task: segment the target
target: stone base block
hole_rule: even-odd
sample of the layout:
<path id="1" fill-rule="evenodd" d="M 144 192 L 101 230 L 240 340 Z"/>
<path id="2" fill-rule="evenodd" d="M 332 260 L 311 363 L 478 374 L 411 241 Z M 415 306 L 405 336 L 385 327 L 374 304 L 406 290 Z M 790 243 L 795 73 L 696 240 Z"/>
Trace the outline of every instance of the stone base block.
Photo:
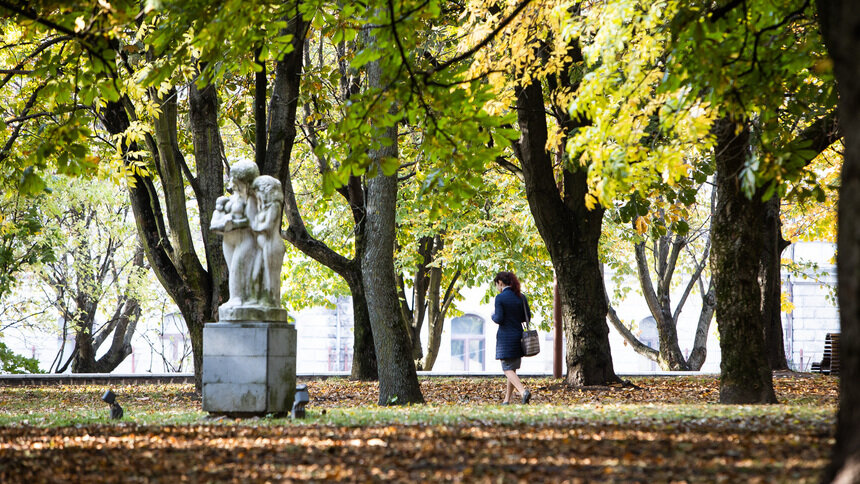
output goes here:
<path id="1" fill-rule="evenodd" d="M 244 415 L 285 414 L 291 411 L 295 392 L 296 378 L 296 331 L 293 325 L 280 322 L 245 322 L 235 323 L 209 323 L 204 326 L 203 343 L 203 410 L 214 414 Z"/>
<path id="2" fill-rule="evenodd" d="M 253 322 L 257 321 L 268 322 L 288 322 L 288 313 L 285 309 L 274 307 L 255 307 L 251 306 L 229 307 L 221 306 L 219 309 L 219 320 L 222 322 Z"/>

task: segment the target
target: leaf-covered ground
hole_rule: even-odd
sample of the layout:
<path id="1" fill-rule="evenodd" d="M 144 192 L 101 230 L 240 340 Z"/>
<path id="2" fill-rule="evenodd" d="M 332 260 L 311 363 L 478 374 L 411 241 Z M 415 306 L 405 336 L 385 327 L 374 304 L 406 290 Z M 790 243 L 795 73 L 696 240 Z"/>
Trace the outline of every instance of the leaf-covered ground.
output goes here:
<path id="1" fill-rule="evenodd" d="M 99 400 L 106 386 L 0 387 L 0 482 L 254 482 L 295 480 L 517 482 L 815 482 L 829 459 L 837 397 L 836 378 L 793 374 L 774 379 L 781 405 L 757 406 L 717 405 L 718 383 L 714 377 L 663 377 L 631 379 L 640 389 L 616 388 L 583 391 L 565 387 L 550 379 L 527 379 L 534 394 L 532 405 L 501 406 L 502 378 L 426 378 L 421 385 L 428 404 L 402 408 L 377 408 L 376 384 L 332 379 L 307 381 L 312 399 L 307 420 L 268 419 L 206 419 L 191 385 L 140 385 L 114 388 L 127 415 L 119 424 L 107 420 L 107 406 Z"/>

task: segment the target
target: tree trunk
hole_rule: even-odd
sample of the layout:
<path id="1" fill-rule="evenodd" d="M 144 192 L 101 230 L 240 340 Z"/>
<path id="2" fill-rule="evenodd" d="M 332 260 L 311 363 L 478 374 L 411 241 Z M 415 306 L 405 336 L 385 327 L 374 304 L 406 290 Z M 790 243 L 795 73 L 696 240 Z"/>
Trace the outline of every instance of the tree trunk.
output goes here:
<path id="1" fill-rule="evenodd" d="M 656 292 L 652 282 L 645 252 L 645 245 L 643 241 L 635 245 L 635 253 L 640 284 L 651 314 L 656 319 L 659 341 L 659 354 L 658 361 L 662 369 L 667 370 L 678 371 L 690 370 L 680 349 L 675 321 L 671 310 L 669 296 L 671 276 L 674 271 L 674 262 L 670 273 L 668 243 L 655 243 L 655 252 L 654 257 L 660 270 L 657 275 L 658 279 Z M 680 242 L 672 245 L 676 260 L 680 247 Z M 661 245 L 665 246 L 661 251 L 656 248 Z"/>
<path id="2" fill-rule="evenodd" d="M 790 243 L 782 237 L 782 226 L 780 216 L 780 197 L 775 196 L 766 202 L 762 230 L 764 241 L 764 249 L 761 256 L 759 276 L 762 294 L 762 314 L 767 357 L 772 370 L 787 370 L 788 366 L 785 353 L 781 315 L 781 254 Z M 834 143 L 839 137 L 836 115 L 830 113 L 819 118 L 796 137 L 794 144 L 808 148 L 799 155 L 805 158 L 805 165 L 811 163 L 815 157 Z"/>
<path id="3" fill-rule="evenodd" d="M 282 232 L 282 237 L 305 254 L 333 270 L 347 282 L 353 297 L 354 321 L 354 346 L 351 378 L 362 380 L 376 380 L 377 368 L 362 277 L 361 259 L 364 252 L 365 194 L 359 177 L 351 177 L 345 187 L 337 190 L 349 204 L 355 225 L 355 255 L 353 259 L 347 259 L 310 235 L 307 230 L 299 210 L 291 175 L 291 152 L 296 136 L 296 116 L 303 65 L 303 48 L 310 24 L 299 16 L 291 19 L 285 32 L 293 35 L 293 50 L 276 64 L 268 115 L 268 141 L 265 147 L 265 164 L 261 167 L 261 173 L 277 177 L 282 183 L 285 198 L 284 213 L 288 228 Z"/>
<path id="4" fill-rule="evenodd" d="M 403 277 L 398 275 L 397 280 L 402 318 L 409 327 L 412 341 L 412 355 L 418 371 L 431 371 L 437 357 L 446 315 L 456 293 L 457 283 L 461 274 L 460 269 L 454 273 L 443 295 L 442 291 L 443 269 L 434 263 L 437 255 L 444 247 L 444 240 L 441 232 L 431 236 L 424 236 L 418 241 L 417 249 L 420 260 L 416 267 L 413 281 L 412 306 L 408 304 Z M 428 337 L 426 354 L 421 343 L 421 332 L 425 319 L 428 323 Z"/>
<path id="5" fill-rule="evenodd" d="M 772 370 L 788 370 L 788 365 L 785 353 L 781 315 L 781 253 L 789 243 L 782 238 L 780 215 L 780 198 L 775 195 L 764 204 L 762 235 L 764 240 L 759 269 L 759 278 L 761 289 L 761 310 L 764 333 L 766 357 Z"/>
<path id="6" fill-rule="evenodd" d="M 826 45 L 832 59 L 839 92 L 839 116 L 840 130 L 844 135 L 844 158 L 839 196 L 837 241 L 839 250 L 837 256 L 839 299 L 841 326 L 841 359 L 839 408 L 837 416 L 836 439 L 831 462 L 825 476 L 825 482 L 860 483 L 860 380 L 860 220 L 856 217 L 860 210 L 860 59 L 857 55 L 860 44 L 860 10 L 853 1 L 830 0 L 818 2 L 819 18 Z"/>
<path id="7" fill-rule="evenodd" d="M 417 266 L 413 282 L 412 309 L 406 313 L 412 316 L 406 321 L 410 326 L 410 333 L 412 341 L 412 359 L 417 362 L 422 360 L 424 355 L 420 337 L 424 321 L 430 317 L 427 313 L 432 303 L 434 292 L 438 303 L 439 287 L 441 280 L 441 269 L 428 267 L 432 262 L 437 251 L 436 247 L 439 240 L 439 235 L 434 236 L 423 236 L 418 243 L 418 251 L 421 261 Z M 432 280 L 434 272 L 438 276 L 436 280 Z M 402 304 L 407 303 L 403 299 Z"/>
<path id="8" fill-rule="evenodd" d="M 92 339 L 91 334 L 85 330 L 76 332 L 74 355 L 71 366 L 72 373 L 95 373 L 95 353 L 92 344 Z"/>
<path id="9" fill-rule="evenodd" d="M 355 271 L 352 276 L 346 279 L 350 289 L 352 297 L 354 322 L 353 331 L 353 357 L 350 380 L 373 381 L 378 380 L 378 370 L 367 300 L 364 289 L 364 284 L 360 271 Z"/>
<path id="10" fill-rule="evenodd" d="M 113 278 L 123 273 L 130 262 L 133 270 L 144 267 L 144 257 L 142 248 L 138 248 L 131 261 L 117 263 L 117 251 L 122 244 L 109 241 L 107 248 L 93 250 L 88 240 L 82 240 L 79 246 L 73 249 L 71 256 L 75 263 L 71 270 L 74 274 L 74 283 L 69 279 L 65 279 L 65 284 L 61 283 L 59 276 L 47 277 L 57 289 L 74 291 L 75 307 L 66 307 L 63 296 L 58 292 L 57 305 L 61 307 L 61 313 L 73 324 L 76 334 L 73 355 L 70 362 L 73 373 L 110 373 L 132 352 L 131 341 L 140 313 L 138 301 L 128 296 L 127 292 L 122 293 L 117 301 L 113 316 L 95 333 L 95 323 L 101 298 L 94 293 L 109 284 L 118 285 L 122 283 L 115 279 L 108 282 L 109 267 L 113 267 Z M 85 214 L 87 229 L 92 222 L 98 224 L 96 210 L 88 207 Z M 96 359 L 96 355 L 109 334 L 113 334 L 110 347 L 100 358 Z M 64 288 L 56 287 L 60 285 L 69 286 Z M 126 291 L 129 284 L 126 280 Z M 73 209 L 76 214 L 81 213 Z"/>
<path id="11" fill-rule="evenodd" d="M 711 232 L 712 240 L 711 263 L 718 305 L 716 310 L 722 356 L 720 386 L 720 403 L 776 403 L 770 367 L 765 356 L 761 309 L 761 295 L 758 280 L 758 261 L 762 252 L 761 228 L 762 224 L 763 204 L 757 192 L 750 200 L 743 194 L 740 176 L 745 163 L 749 147 L 749 128 L 728 118 L 722 118 L 715 123 L 714 129 L 717 141 L 715 152 L 717 172 L 716 182 L 717 206 L 713 215 Z"/>
<path id="12" fill-rule="evenodd" d="M 320 241 L 315 239 L 308 233 L 298 208 L 290 174 L 287 172 L 286 178 L 282 181 L 285 192 L 285 216 L 289 227 L 282 234 L 283 238 L 310 257 L 331 269 L 346 281 L 350 289 L 353 300 L 354 328 L 354 344 L 352 368 L 350 378 L 360 380 L 377 380 L 378 370 L 363 277 L 363 260 L 366 249 L 366 225 L 364 192 L 357 177 L 351 178 L 348 188 L 348 193 L 344 195 L 350 203 L 355 225 L 355 258 L 349 259 L 337 253 Z"/>
<path id="13" fill-rule="evenodd" d="M 691 371 L 699 371 L 705 362 L 707 355 L 707 341 L 710 324 L 713 318 L 716 307 L 716 301 L 713 277 L 710 282 L 708 290 L 704 291 L 703 283 L 701 286 L 703 294 L 702 299 L 702 306 L 694 339 L 693 349 L 690 354 L 687 362 Z"/>
<path id="14" fill-rule="evenodd" d="M 121 310 L 118 311 L 119 315 L 117 323 L 113 329 L 114 333 L 111 345 L 107 352 L 96 362 L 96 373 L 111 373 L 128 356 L 132 353 L 133 349 L 131 343 L 131 339 L 135 331 L 137 323 L 141 315 L 141 309 L 138 303 L 135 299 L 131 298 L 125 301 Z"/>
<path id="15" fill-rule="evenodd" d="M 613 368 L 608 337 L 607 305 L 598 253 L 604 210 L 599 206 L 589 210 L 584 203 L 587 187 L 586 173 L 580 170 L 574 173 L 564 170 L 564 200 L 560 197 L 554 176 L 552 160 L 546 150 L 547 128 L 543 94 L 540 81 L 533 79 L 529 84 L 517 89 L 517 112 L 521 138 L 515 149 L 522 163 L 528 202 L 540 234 L 550 254 L 558 282 L 566 346 L 567 382 L 572 385 L 605 385 L 620 381 Z"/>
<path id="16" fill-rule="evenodd" d="M 113 334 L 110 347 L 106 353 L 95 362 L 95 373 L 110 373 L 128 356 L 133 352 L 131 340 L 135 332 L 137 323 L 141 315 L 142 311 L 138 301 L 126 292 L 119 300 L 113 316 L 108 324 L 100 330 L 99 334 L 94 337 L 93 346 L 98 349 L 111 333 Z M 135 271 L 145 269 L 143 247 L 139 245 L 131 262 Z"/>
<path id="17" fill-rule="evenodd" d="M 642 343 L 623 323 L 618 316 L 616 311 L 607 300 L 607 304 L 608 310 L 607 317 L 612 325 L 632 348 L 637 353 L 655 362 L 659 360 L 659 352 Z"/>
<path id="18" fill-rule="evenodd" d="M 129 298 L 119 300 L 114 316 L 98 334 L 93 333 L 97 304 L 91 303 L 88 311 L 79 312 L 81 319 L 75 322 L 79 329 L 76 334 L 74 353 L 71 363 L 72 373 L 109 373 L 116 369 L 132 351 L 131 340 L 141 313 L 140 307 L 136 300 Z M 97 352 L 110 333 L 114 333 L 110 347 L 100 358 L 96 359 Z M 140 260 L 142 264 L 142 253 Z"/>
<path id="19" fill-rule="evenodd" d="M 215 208 L 215 200 L 225 193 L 224 180 L 224 167 L 225 161 L 217 114 L 218 102 L 215 86 L 208 86 L 200 91 L 193 82 L 189 88 L 189 117 L 191 125 L 195 164 L 197 169 L 197 176 L 191 185 L 198 203 L 200 220 L 200 226 L 206 258 L 207 268 L 212 284 L 209 321 L 216 321 L 218 317 L 218 306 L 229 299 L 228 271 L 223 252 L 223 237 L 210 232 L 211 218 Z"/>
<path id="20" fill-rule="evenodd" d="M 431 268 L 429 299 L 427 307 L 428 333 L 427 350 L 422 359 L 416 361 L 417 369 L 427 371 L 432 370 L 439 353 L 444 322 L 448 311 L 457 291 L 457 284 L 462 271 L 457 270 L 452 277 L 444 294 L 441 294 L 441 286 L 443 271 L 439 266 Z"/>
<path id="21" fill-rule="evenodd" d="M 174 251 L 168 234 L 155 185 L 150 177 L 133 174 L 134 184 L 129 186 L 130 200 L 142 245 L 149 263 L 162 285 L 179 308 L 190 334 L 194 363 L 195 382 L 198 390 L 202 389 L 202 327 L 213 312 L 212 305 L 211 279 L 199 263 L 180 257 L 174 262 Z M 122 103 L 109 101 L 102 112 L 101 121 L 112 135 L 122 135 L 130 125 L 128 116 Z M 121 145 L 125 154 L 139 152 L 140 148 L 133 142 L 122 141 Z M 153 157 L 159 157 L 153 141 L 150 147 Z M 191 263 L 191 267 L 183 267 L 178 265 L 183 259 Z M 201 284 L 192 284 L 194 280 Z M 189 278 L 191 272 L 196 273 Z"/>
<path id="22" fill-rule="evenodd" d="M 427 349 L 418 369 L 425 371 L 430 371 L 432 370 L 439 353 L 442 332 L 444 328 L 444 323 L 445 313 L 440 313 L 433 317 L 428 319 L 428 338 Z"/>
<path id="23" fill-rule="evenodd" d="M 371 166 L 377 173 L 367 181 L 366 200 L 366 247 L 361 262 L 362 272 L 379 372 L 379 405 L 423 403 L 423 397 L 421 393 L 411 349 L 411 341 L 408 328 L 401 316 L 398 299 L 394 263 L 394 250 L 396 219 L 397 187 L 398 182 L 396 174 L 383 175 L 381 161 L 386 158 L 398 156 L 396 126 L 377 131 L 379 148 L 370 153 Z M 379 88 L 383 86 L 379 61 L 373 61 L 367 67 L 368 83 L 371 88 Z M 389 146 L 382 146 L 382 138 L 387 138 Z"/>
<path id="24" fill-rule="evenodd" d="M 396 176 L 384 176 L 379 169 L 379 174 L 367 181 L 367 248 L 362 261 L 362 272 L 379 374 L 379 405 L 423 403 L 411 350 L 411 342 L 407 328 L 400 315 L 394 270 L 394 232 L 397 185 Z"/>

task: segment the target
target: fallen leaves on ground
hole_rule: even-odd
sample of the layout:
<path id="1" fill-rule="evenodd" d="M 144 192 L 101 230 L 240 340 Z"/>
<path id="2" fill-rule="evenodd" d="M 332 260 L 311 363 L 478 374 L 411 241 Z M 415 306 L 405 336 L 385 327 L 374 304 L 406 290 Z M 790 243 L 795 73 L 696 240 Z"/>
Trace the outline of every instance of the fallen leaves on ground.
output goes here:
<path id="1" fill-rule="evenodd" d="M 817 482 L 832 446 L 837 380 L 832 378 L 794 376 L 774 379 L 781 406 L 717 406 L 718 383 L 714 377 L 661 377 L 632 379 L 641 388 L 571 389 L 548 379 L 527 379 L 535 395 L 532 406 L 500 407 L 502 379 L 430 378 L 422 380 L 422 390 L 429 405 L 398 410 L 418 414 L 437 408 L 464 414 L 458 423 L 382 423 L 364 426 L 323 424 L 309 419 L 298 426 L 289 421 L 262 419 L 199 420 L 181 425 L 141 424 L 135 421 L 90 423 L 45 427 L 17 423 L 0 427 L 0 482 L 275 482 L 292 480 L 510 482 Z M 363 408 L 372 413 L 385 410 L 376 406 L 376 384 L 329 379 L 308 381 L 312 414 L 333 413 Z M 41 399 L 52 404 L 92 407 L 105 387 L 0 387 L 0 415 L 37 409 Z M 199 412 L 200 402 L 188 385 L 140 385 L 115 389 L 130 416 L 142 410 Z M 619 420 L 602 417 L 618 409 L 634 416 Z M 555 412 L 562 417 L 542 421 L 534 416 Z M 586 409 L 605 409 L 589 415 Z M 493 417 L 504 414 L 509 420 Z"/>
<path id="2" fill-rule="evenodd" d="M 523 378 L 524 383 L 532 390 L 532 404 L 570 405 L 594 403 L 631 403 L 690 404 L 717 403 L 719 399 L 719 380 L 714 376 L 682 376 L 674 377 L 658 376 L 654 377 L 637 377 L 627 379 L 635 386 L 619 385 L 610 387 L 582 388 L 570 387 L 559 380 L 548 378 Z M 442 378 L 430 377 L 421 379 L 421 390 L 426 402 L 436 404 L 498 404 L 503 400 L 505 379 L 501 376 L 496 378 Z M 793 373 L 774 377 L 775 391 L 781 403 L 813 403 L 817 405 L 836 405 L 838 401 L 838 382 L 836 378 L 817 375 Z M 349 405 L 368 405 L 378 403 L 378 384 L 374 382 L 355 382 L 340 378 L 307 380 L 312 405 L 325 408 Z"/>

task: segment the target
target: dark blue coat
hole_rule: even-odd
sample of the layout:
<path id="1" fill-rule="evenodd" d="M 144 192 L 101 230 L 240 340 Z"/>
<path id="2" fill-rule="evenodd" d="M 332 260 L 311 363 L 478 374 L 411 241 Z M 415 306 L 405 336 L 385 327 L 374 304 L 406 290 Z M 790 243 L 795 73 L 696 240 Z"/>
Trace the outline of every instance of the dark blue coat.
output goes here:
<path id="1" fill-rule="evenodd" d="M 523 356 L 521 345 L 522 333 L 522 322 L 526 321 L 526 310 L 531 315 L 526 296 L 517 296 L 512 289 L 506 288 L 495 297 L 495 309 L 492 320 L 499 325 L 496 338 L 496 360 L 519 358 Z"/>

